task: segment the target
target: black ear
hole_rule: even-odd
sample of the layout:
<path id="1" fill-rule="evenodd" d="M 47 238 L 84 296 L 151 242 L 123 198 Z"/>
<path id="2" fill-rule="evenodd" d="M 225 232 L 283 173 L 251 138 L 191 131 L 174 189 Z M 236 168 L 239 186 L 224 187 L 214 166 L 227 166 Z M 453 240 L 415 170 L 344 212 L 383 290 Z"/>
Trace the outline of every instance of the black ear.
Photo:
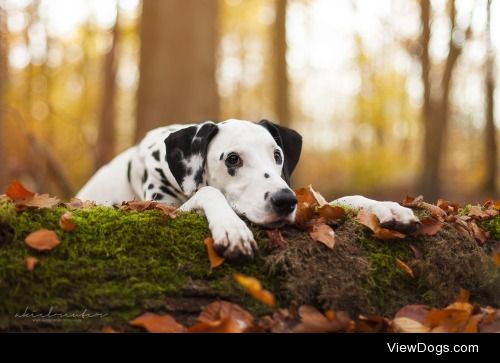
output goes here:
<path id="1" fill-rule="evenodd" d="M 302 136 L 295 131 L 289 128 L 278 125 L 267 120 L 262 120 L 259 124 L 267 129 L 271 134 L 277 143 L 283 150 L 284 154 L 283 177 L 288 184 L 290 184 L 290 177 L 294 170 L 300 158 L 302 146 Z"/>
<path id="2" fill-rule="evenodd" d="M 166 161 L 171 172 L 180 187 L 185 194 L 190 196 L 196 192 L 203 183 L 208 146 L 213 137 L 217 134 L 218 130 L 217 125 L 211 122 L 207 122 L 198 126 L 191 126 L 172 133 L 165 139 L 166 151 Z"/>

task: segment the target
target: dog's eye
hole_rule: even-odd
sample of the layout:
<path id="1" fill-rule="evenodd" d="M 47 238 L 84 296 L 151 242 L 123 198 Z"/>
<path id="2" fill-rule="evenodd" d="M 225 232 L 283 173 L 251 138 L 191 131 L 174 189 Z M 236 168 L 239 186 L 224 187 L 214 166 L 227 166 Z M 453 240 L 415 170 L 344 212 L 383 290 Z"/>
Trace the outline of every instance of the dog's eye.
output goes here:
<path id="1" fill-rule="evenodd" d="M 282 156 L 280 151 L 279 150 L 275 150 L 274 153 L 274 157 L 277 164 L 282 164 Z"/>
<path id="2" fill-rule="evenodd" d="M 226 161 L 225 162 L 227 167 L 229 167 L 233 168 L 238 167 L 242 165 L 242 160 L 238 154 L 236 153 L 230 153 L 226 159 Z"/>

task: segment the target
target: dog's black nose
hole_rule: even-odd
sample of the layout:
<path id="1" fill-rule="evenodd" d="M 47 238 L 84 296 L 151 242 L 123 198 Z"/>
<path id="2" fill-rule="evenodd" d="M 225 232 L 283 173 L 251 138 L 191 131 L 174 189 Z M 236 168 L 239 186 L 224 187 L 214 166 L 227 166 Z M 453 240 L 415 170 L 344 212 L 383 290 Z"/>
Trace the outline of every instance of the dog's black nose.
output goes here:
<path id="1" fill-rule="evenodd" d="M 294 209 L 297 204 L 297 200 L 296 197 L 292 191 L 288 189 L 283 189 L 276 193 L 270 198 L 274 212 L 281 216 L 285 216 L 293 212 Z"/>

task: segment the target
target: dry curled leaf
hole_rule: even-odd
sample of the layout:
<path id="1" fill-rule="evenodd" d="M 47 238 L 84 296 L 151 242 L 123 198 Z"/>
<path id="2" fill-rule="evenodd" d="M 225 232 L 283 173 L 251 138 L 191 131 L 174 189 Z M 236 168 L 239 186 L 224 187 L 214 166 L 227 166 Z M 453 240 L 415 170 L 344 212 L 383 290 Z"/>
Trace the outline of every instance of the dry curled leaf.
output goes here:
<path id="1" fill-rule="evenodd" d="M 17 210 L 23 210 L 29 208 L 52 208 L 58 205 L 60 202 L 59 198 L 49 196 L 48 194 L 39 194 L 33 193 L 25 188 L 21 183 L 17 181 L 13 181 L 7 188 L 6 195 L 13 201 L 15 205 Z"/>
<path id="2" fill-rule="evenodd" d="M 435 235 L 440 231 L 444 224 L 443 222 L 433 218 L 427 217 L 429 218 L 424 218 L 420 221 L 421 223 L 417 230 L 414 233 L 414 235 L 434 236 Z"/>
<path id="3" fill-rule="evenodd" d="M 446 218 L 447 214 L 444 210 L 437 206 L 424 202 L 423 202 L 419 205 L 423 208 L 428 211 L 431 215 L 433 217 L 440 220 L 444 220 Z"/>
<path id="4" fill-rule="evenodd" d="M 344 329 L 345 327 L 341 322 L 334 319 L 331 320 L 326 316 L 313 307 L 304 305 L 299 308 L 298 313 L 301 321 L 293 330 L 294 332 L 307 333 L 328 333 L 340 331 Z"/>
<path id="5" fill-rule="evenodd" d="M 318 242 L 320 242 L 327 246 L 328 248 L 333 249 L 335 245 L 335 234 L 332 228 L 326 224 L 319 222 L 321 223 L 316 223 L 312 226 L 312 230 L 309 233 L 312 239 Z"/>
<path id="6" fill-rule="evenodd" d="M 319 216 L 323 218 L 327 223 L 338 220 L 338 219 L 343 218 L 346 214 L 345 210 L 341 207 L 337 206 L 334 206 L 327 204 L 318 208 L 318 212 Z"/>
<path id="7" fill-rule="evenodd" d="M 19 181 L 15 180 L 9 184 L 9 185 L 5 193 L 8 197 L 15 201 L 15 200 L 29 198 L 34 196 L 35 194 L 32 192 L 26 189 Z"/>
<path id="8" fill-rule="evenodd" d="M 401 259 L 396 258 L 396 263 L 398 267 L 399 268 L 404 272 L 413 278 L 415 278 L 415 275 L 413 271 L 407 264 L 400 260 Z"/>
<path id="9" fill-rule="evenodd" d="M 278 229 L 274 229 L 272 230 L 266 230 L 267 237 L 269 238 L 270 242 L 270 247 L 273 249 L 282 249 L 287 247 L 288 246 L 288 242 L 286 241 L 282 235 L 280 230 Z"/>
<path id="10" fill-rule="evenodd" d="M 159 315 L 151 313 L 145 313 L 140 316 L 129 322 L 132 326 L 141 327 L 147 331 L 151 333 L 178 333 L 183 332 L 187 329 L 183 325 L 179 324 L 175 319 L 168 315 Z"/>
<path id="11" fill-rule="evenodd" d="M 166 216 L 172 218 L 176 218 L 176 207 L 170 205 L 164 204 L 154 201 L 129 201 L 125 202 L 122 202 L 122 205 L 120 207 L 121 210 L 130 211 L 134 211 L 143 212 L 147 210 L 158 210 L 162 212 Z"/>
<path id="12" fill-rule="evenodd" d="M 469 209 L 469 211 L 468 216 L 477 219 L 485 219 L 490 218 L 490 215 L 486 212 L 481 209 L 481 207 L 477 206 L 471 206 Z"/>
<path id="13" fill-rule="evenodd" d="M 214 248 L 214 242 L 212 238 L 207 238 L 203 241 L 207 249 L 207 253 L 210 263 L 211 267 L 214 268 L 221 266 L 224 262 L 224 259 L 217 255 L 217 254 Z"/>
<path id="14" fill-rule="evenodd" d="M 384 228 L 380 227 L 380 222 L 375 214 L 368 212 L 364 210 L 360 210 L 357 215 L 356 220 L 360 223 L 371 229 L 374 233 L 374 237 L 381 239 L 388 239 L 405 238 L 406 236 L 402 233 Z"/>
<path id="15" fill-rule="evenodd" d="M 485 208 L 489 210 L 493 210 L 500 211 L 500 200 L 495 200 L 497 201 L 491 200 L 487 200 L 484 205 Z"/>
<path id="16" fill-rule="evenodd" d="M 401 204 L 406 207 L 413 208 L 415 208 L 420 207 L 420 206 L 423 201 L 423 196 L 419 195 L 421 196 L 419 196 L 415 198 L 408 196 L 405 197 Z"/>
<path id="17" fill-rule="evenodd" d="M 73 221 L 73 217 L 72 213 L 67 211 L 61 216 L 59 220 L 59 227 L 65 231 L 72 231 L 74 230 L 76 226 Z"/>
<path id="18" fill-rule="evenodd" d="M 42 251 L 46 251 L 51 250 L 57 246 L 60 242 L 55 232 L 46 229 L 43 229 L 30 233 L 25 239 L 25 243 L 30 247 L 36 250 Z"/>
<path id="19" fill-rule="evenodd" d="M 310 193 L 314 198 L 319 206 L 321 207 L 327 205 L 328 205 L 328 203 L 324 197 L 318 192 L 313 189 L 312 185 L 308 185 L 308 189 Z"/>
<path id="20" fill-rule="evenodd" d="M 36 257 L 31 256 L 27 256 L 24 262 L 27 270 L 31 272 L 32 270 L 33 272 L 35 268 L 39 261 Z"/>
<path id="21" fill-rule="evenodd" d="M 482 229 L 481 229 L 474 221 L 469 223 L 469 226 L 473 236 L 480 245 L 483 245 L 489 238 L 489 232 L 487 232 Z"/>
<path id="22" fill-rule="evenodd" d="M 294 191 L 296 195 L 298 203 L 297 206 L 295 222 L 298 225 L 302 225 L 302 226 L 306 225 L 310 221 L 314 214 L 314 208 L 318 205 L 315 198 L 308 189 L 305 188 L 295 189 Z"/>
<path id="23" fill-rule="evenodd" d="M 275 306 L 275 299 L 272 293 L 266 290 L 264 290 L 260 281 L 252 277 L 247 276 L 240 274 L 235 274 L 234 278 L 235 278 L 236 282 L 242 286 L 249 294 L 257 300 L 269 306 Z"/>
<path id="24" fill-rule="evenodd" d="M 447 201 L 443 199 L 438 199 L 437 203 L 436 204 L 439 208 L 443 209 L 445 212 L 454 214 L 458 212 L 460 206 L 458 204 Z"/>
<path id="25" fill-rule="evenodd" d="M 69 203 L 65 203 L 65 206 L 69 209 L 79 209 L 92 208 L 97 206 L 96 202 L 92 201 L 83 201 L 77 198 L 71 198 Z"/>
<path id="26" fill-rule="evenodd" d="M 225 301 L 217 301 L 206 306 L 199 316 L 196 323 L 188 329 L 188 332 L 219 333 L 239 333 L 248 331 L 253 327 L 254 319 L 251 314 L 239 306 Z"/>

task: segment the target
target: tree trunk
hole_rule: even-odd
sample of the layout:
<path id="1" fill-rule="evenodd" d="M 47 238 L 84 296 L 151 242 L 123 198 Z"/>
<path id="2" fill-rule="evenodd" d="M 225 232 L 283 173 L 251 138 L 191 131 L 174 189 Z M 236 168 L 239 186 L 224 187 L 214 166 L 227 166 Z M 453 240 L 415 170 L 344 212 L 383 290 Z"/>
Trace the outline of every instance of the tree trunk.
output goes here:
<path id="1" fill-rule="evenodd" d="M 0 160 L 2 160 L 0 167 L 0 190 L 4 191 L 7 184 L 8 175 L 7 170 L 8 160 L 5 142 L 6 142 L 5 132 L 6 110 L 6 101 L 5 96 L 8 78 L 8 58 L 7 51 L 8 53 L 7 35 L 6 16 L 5 1 L 1 0 L 0 3 Z"/>
<path id="2" fill-rule="evenodd" d="M 486 170 L 484 185 L 484 191 L 493 196 L 496 192 L 496 180 L 498 168 L 498 152 L 496 136 L 496 130 L 494 116 L 494 95 L 495 87 L 494 66 L 495 62 L 494 53 L 491 36 L 491 6 L 492 0 L 488 0 L 487 5 L 487 28 L 486 32 L 487 40 L 486 78 L 485 84 L 486 102 L 486 113 L 485 138 L 485 148 Z"/>
<path id="3" fill-rule="evenodd" d="M 282 125 L 289 125 L 291 121 L 290 116 L 289 93 L 289 85 L 287 61 L 287 42 L 286 21 L 288 0 L 276 0 L 276 16 L 275 27 L 273 37 L 273 43 L 274 47 L 273 52 L 274 56 L 275 88 L 275 108 L 278 120 Z"/>
<path id="4" fill-rule="evenodd" d="M 101 99 L 101 105 L 98 132 L 98 138 L 96 147 L 95 166 L 96 170 L 111 160 L 114 155 L 115 149 L 115 104 L 116 92 L 117 54 L 117 47 L 120 35 L 119 11 L 117 6 L 116 15 L 116 21 L 112 31 L 112 44 L 108 52 L 105 57 L 103 73 L 103 87 Z"/>
<path id="5" fill-rule="evenodd" d="M 216 120 L 219 115 L 219 99 L 215 75 L 218 32 L 218 2 L 213 0 L 143 0 L 141 31 L 140 78 L 138 92 L 137 123 L 135 136 L 138 141 L 148 130 L 165 124 L 195 122 L 209 119 Z"/>

